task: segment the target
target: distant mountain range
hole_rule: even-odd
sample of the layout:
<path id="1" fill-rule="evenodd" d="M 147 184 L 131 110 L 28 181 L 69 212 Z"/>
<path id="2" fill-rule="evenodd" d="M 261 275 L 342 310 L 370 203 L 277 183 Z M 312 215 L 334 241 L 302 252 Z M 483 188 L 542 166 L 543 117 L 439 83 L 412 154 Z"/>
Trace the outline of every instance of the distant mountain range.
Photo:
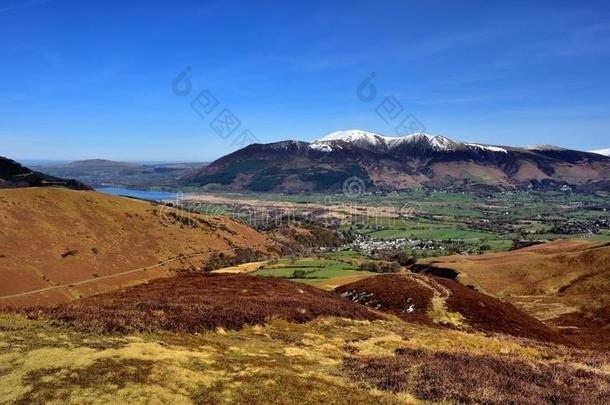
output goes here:
<path id="1" fill-rule="evenodd" d="M 51 186 L 59 186 L 74 189 L 85 190 L 90 188 L 81 182 L 74 180 L 68 180 L 34 171 L 10 159 L 0 156 L 0 188 L 38 187 Z"/>
<path id="2" fill-rule="evenodd" d="M 442 136 L 417 133 L 402 137 L 390 137 L 361 130 L 338 131 L 311 143 L 291 140 L 267 144 L 253 144 L 221 158 L 181 179 L 181 185 L 217 187 L 234 190 L 290 192 L 312 191 L 327 192 L 341 191 L 346 185 L 346 181 L 358 181 L 366 191 L 389 191 L 421 187 L 441 189 L 470 190 L 504 190 L 524 188 L 552 189 L 570 187 L 585 191 L 598 190 L 610 190 L 610 158 L 600 154 L 572 150 L 550 145 L 537 145 L 526 147 L 498 146 L 456 141 Z"/>
<path id="3" fill-rule="evenodd" d="M 98 159 L 76 161 L 69 163 L 35 165 L 35 169 L 50 175 L 62 177 L 75 178 L 96 188 L 105 187 L 146 188 L 156 186 L 174 187 L 180 178 L 189 173 L 204 166 L 207 163 L 172 163 L 144 164 L 129 162 L 122 162 Z"/>

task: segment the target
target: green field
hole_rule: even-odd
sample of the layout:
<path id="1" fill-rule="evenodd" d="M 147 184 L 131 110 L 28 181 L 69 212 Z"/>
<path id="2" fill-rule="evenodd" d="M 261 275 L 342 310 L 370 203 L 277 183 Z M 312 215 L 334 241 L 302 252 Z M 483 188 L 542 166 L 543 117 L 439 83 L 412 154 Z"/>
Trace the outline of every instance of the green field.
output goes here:
<path id="1" fill-rule="evenodd" d="M 492 233 L 487 233 L 475 231 L 438 227 L 440 228 L 426 229 L 400 228 L 393 228 L 370 232 L 361 232 L 375 238 L 384 239 L 410 238 L 423 239 L 437 239 L 444 240 L 448 239 L 457 240 L 468 240 L 492 238 L 496 236 Z"/>
<path id="2" fill-rule="evenodd" d="M 380 194 L 364 194 L 355 198 L 348 198 L 340 194 L 279 194 L 275 193 L 223 194 L 235 201 L 251 199 L 292 203 L 292 214 L 294 218 L 308 212 L 305 204 L 321 204 L 331 211 L 346 205 L 356 207 L 355 214 L 342 218 L 337 227 L 341 231 L 373 238 L 377 240 L 412 239 L 437 242 L 443 245 L 443 249 L 414 252 L 419 256 L 425 256 L 450 253 L 462 253 L 475 254 L 485 251 L 509 250 L 516 240 L 540 242 L 561 239 L 579 239 L 610 240 L 610 200 L 607 193 L 587 194 L 564 192 L 525 191 L 519 192 L 502 192 L 486 195 L 457 192 L 438 192 L 423 190 L 413 190 L 403 192 Z M 219 205 L 208 205 L 200 208 L 204 212 L 232 215 L 247 222 L 251 217 L 242 211 L 231 212 L 230 207 Z M 395 216 L 366 216 L 362 207 L 387 208 L 394 210 Z M 324 220 L 315 217 L 307 217 L 314 222 Z"/>
<path id="3" fill-rule="evenodd" d="M 282 259 L 277 263 L 256 271 L 253 274 L 260 276 L 266 276 L 284 278 L 303 283 L 314 283 L 330 279 L 354 275 L 371 274 L 364 271 L 360 271 L 356 265 L 333 259 L 321 259 L 317 260 L 305 259 L 296 260 L 286 259 Z M 349 255 L 355 255 L 354 252 Z"/>

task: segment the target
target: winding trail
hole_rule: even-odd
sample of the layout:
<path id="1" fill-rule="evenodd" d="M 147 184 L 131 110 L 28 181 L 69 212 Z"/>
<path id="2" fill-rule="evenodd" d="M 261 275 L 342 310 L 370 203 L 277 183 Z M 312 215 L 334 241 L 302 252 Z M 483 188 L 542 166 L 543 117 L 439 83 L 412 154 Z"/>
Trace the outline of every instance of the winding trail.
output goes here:
<path id="1" fill-rule="evenodd" d="M 423 276 L 417 273 L 408 273 L 404 275 L 412 279 L 421 285 L 433 291 L 434 296 L 446 300 L 452 294 L 451 290 L 443 285 L 439 283 L 432 278 Z"/>
<path id="2" fill-rule="evenodd" d="M 8 295 L 4 296 L 0 296 L 0 299 L 7 299 L 16 298 L 63 288 L 68 288 L 93 282 L 138 272 L 146 271 L 152 269 L 164 266 L 172 262 L 184 259 L 220 253 L 232 252 L 243 247 L 234 248 L 197 253 L 175 257 L 150 266 L 142 267 L 135 269 L 103 276 L 96 277 L 67 284 L 60 284 L 47 287 L 41 289 L 33 290 L 21 293 Z M 265 246 L 267 245 L 254 245 L 248 247 L 256 247 Z"/>

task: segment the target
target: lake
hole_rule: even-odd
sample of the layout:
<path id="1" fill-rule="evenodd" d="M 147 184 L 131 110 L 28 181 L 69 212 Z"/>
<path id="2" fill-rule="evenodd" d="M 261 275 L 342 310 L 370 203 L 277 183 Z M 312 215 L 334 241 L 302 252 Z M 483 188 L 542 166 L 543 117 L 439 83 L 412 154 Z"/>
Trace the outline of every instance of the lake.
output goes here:
<path id="1" fill-rule="evenodd" d="M 99 188 L 95 190 L 99 192 L 115 195 L 126 196 L 146 200 L 152 200 L 156 201 L 163 200 L 176 200 L 176 193 L 174 192 L 155 191 L 141 190 L 137 190 L 121 188 Z"/>

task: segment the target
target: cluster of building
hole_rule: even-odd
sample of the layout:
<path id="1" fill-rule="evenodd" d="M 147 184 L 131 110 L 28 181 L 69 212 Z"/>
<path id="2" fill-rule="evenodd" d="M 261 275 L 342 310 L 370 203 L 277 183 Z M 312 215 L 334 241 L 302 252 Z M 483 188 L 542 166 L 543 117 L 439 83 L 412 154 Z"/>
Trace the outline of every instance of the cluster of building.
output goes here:
<path id="1" fill-rule="evenodd" d="M 396 250 L 406 248 L 424 250 L 445 250 L 440 241 L 414 239 L 408 238 L 386 239 L 378 239 L 363 235 L 357 234 L 351 242 L 342 246 L 337 250 L 360 250 L 370 254 L 372 252 L 378 250 Z"/>

